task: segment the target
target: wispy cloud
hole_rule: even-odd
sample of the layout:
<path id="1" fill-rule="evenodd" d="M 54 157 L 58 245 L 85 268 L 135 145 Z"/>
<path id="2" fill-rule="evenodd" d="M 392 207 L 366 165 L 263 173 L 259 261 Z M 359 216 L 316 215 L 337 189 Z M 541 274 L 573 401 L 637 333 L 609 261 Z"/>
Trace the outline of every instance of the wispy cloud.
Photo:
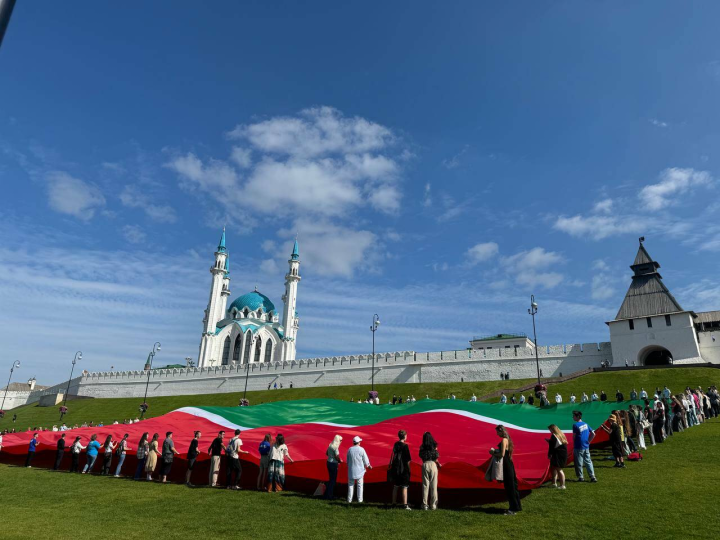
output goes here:
<path id="1" fill-rule="evenodd" d="M 654 118 L 649 120 L 650 123 L 656 127 L 662 128 L 666 128 L 669 127 L 669 124 L 663 121 Z"/>
<path id="2" fill-rule="evenodd" d="M 661 172 L 659 176 L 659 182 L 643 187 L 638 196 L 646 209 L 651 211 L 660 210 L 669 206 L 677 203 L 677 196 L 685 194 L 691 191 L 695 187 L 708 185 L 714 180 L 707 171 L 699 171 L 689 168 L 668 168 Z"/>
<path id="3" fill-rule="evenodd" d="M 469 145 L 466 144 L 458 153 L 449 158 L 442 161 L 443 166 L 448 169 L 455 169 L 461 165 L 461 159 L 464 154 L 466 154 L 469 149 Z"/>
<path id="4" fill-rule="evenodd" d="M 49 206 L 55 211 L 72 216 L 84 221 L 88 221 L 92 219 L 96 211 L 105 206 L 106 200 L 97 186 L 74 177 L 64 171 L 53 171 L 46 174 L 48 197 Z"/>

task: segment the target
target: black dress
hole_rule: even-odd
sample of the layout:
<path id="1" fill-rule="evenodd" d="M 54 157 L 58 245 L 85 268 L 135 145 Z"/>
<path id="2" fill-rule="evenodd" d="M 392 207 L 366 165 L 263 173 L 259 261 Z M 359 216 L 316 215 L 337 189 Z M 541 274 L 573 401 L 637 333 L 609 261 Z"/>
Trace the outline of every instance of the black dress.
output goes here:
<path id="1" fill-rule="evenodd" d="M 565 467 L 567 463 L 567 444 L 562 444 L 554 434 L 553 434 L 548 441 L 549 445 L 548 457 L 550 461 L 550 465 L 553 467 Z"/>
<path id="2" fill-rule="evenodd" d="M 411 457 L 408 445 L 398 440 L 393 447 L 393 453 L 391 469 L 392 482 L 394 486 L 404 488 L 409 487 L 411 474 L 410 469 L 410 465 Z"/>
<path id="3" fill-rule="evenodd" d="M 507 451 L 503 458 L 503 481 L 504 487 L 509 504 L 509 510 L 513 512 L 518 512 L 522 510 L 520 498 L 517 483 L 517 478 L 511 454 Z"/>

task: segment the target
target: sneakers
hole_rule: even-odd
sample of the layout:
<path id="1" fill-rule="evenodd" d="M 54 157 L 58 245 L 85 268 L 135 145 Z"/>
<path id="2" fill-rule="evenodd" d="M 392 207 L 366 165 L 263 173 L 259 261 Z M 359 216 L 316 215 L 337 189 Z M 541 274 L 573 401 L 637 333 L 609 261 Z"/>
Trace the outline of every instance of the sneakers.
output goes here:
<path id="1" fill-rule="evenodd" d="M 403 508 L 406 510 L 411 510 L 411 507 L 409 505 L 405 505 Z"/>
<path id="2" fill-rule="evenodd" d="M 565 490 L 566 488 L 566 486 L 564 485 L 562 485 L 558 487 L 558 489 Z"/>
<path id="3" fill-rule="evenodd" d="M 515 515 L 516 513 L 514 511 L 508 510 L 504 512 L 504 515 Z"/>
<path id="4" fill-rule="evenodd" d="M 579 478 L 578 477 L 577 482 L 584 482 L 584 478 L 580 477 L 582 478 Z"/>
<path id="5" fill-rule="evenodd" d="M 555 483 L 553 483 L 552 486 L 554 488 L 558 488 L 558 485 Z"/>
<path id="6" fill-rule="evenodd" d="M 597 483 L 598 481 L 596 477 L 592 477 L 590 481 L 592 483 Z"/>

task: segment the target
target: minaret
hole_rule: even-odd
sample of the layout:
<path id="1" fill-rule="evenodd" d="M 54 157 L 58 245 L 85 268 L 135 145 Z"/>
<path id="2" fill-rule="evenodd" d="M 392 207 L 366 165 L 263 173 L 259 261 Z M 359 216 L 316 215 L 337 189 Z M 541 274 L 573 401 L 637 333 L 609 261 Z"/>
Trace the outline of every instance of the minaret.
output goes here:
<path id="1" fill-rule="evenodd" d="M 218 306 L 217 321 L 223 320 L 225 317 L 227 306 L 227 300 L 231 293 L 230 288 L 229 254 L 228 254 L 225 260 L 224 271 L 224 276 L 222 282 L 221 300 Z"/>
<path id="2" fill-rule="evenodd" d="M 297 239 L 296 237 L 289 264 L 289 271 L 285 277 L 285 293 L 282 298 L 284 305 L 282 322 L 284 329 L 284 351 L 283 360 L 288 361 L 294 360 L 296 356 L 296 339 L 299 326 L 299 320 L 296 309 L 298 283 L 301 279 L 299 275 L 299 264 L 300 264 Z"/>
<path id="3" fill-rule="evenodd" d="M 225 295 L 224 286 L 230 282 L 226 272 L 226 263 L 228 255 L 225 244 L 225 228 L 224 228 L 215 256 L 215 260 L 214 265 L 209 269 L 212 276 L 210 295 L 208 304 L 203 321 L 203 332 L 201 340 L 198 362 L 198 367 L 207 367 L 213 359 L 211 356 L 213 342 L 212 337 L 215 333 L 217 322 L 223 318 L 224 308 L 229 290 Z"/>

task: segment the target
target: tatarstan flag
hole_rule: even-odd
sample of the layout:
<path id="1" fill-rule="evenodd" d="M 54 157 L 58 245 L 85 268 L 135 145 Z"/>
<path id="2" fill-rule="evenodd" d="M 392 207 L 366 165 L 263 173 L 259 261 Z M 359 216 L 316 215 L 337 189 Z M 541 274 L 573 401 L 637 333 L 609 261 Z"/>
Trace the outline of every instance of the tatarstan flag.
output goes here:
<path id="1" fill-rule="evenodd" d="M 66 436 L 68 450 L 76 436 L 81 436 L 83 445 L 87 445 L 91 434 L 97 434 L 101 443 L 109 433 L 116 441 L 129 432 L 129 445 L 134 450 L 143 432 L 159 433 L 161 443 L 166 431 L 173 431 L 175 444 L 181 460 L 186 454 L 195 429 L 203 432 L 200 461 L 209 459 L 206 450 L 219 430 L 226 430 L 226 443 L 235 429 L 242 429 L 243 449 L 251 453 L 241 455 L 241 460 L 257 465 L 259 459 L 258 446 L 266 434 L 283 433 L 294 463 L 286 463 L 287 477 L 323 481 L 327 478 L 325 451 L 336 433 L 343 437 L 342 454 L 352 445 L 352 438 L 358 434 L 374 468 L 366 473 L 365 482 L 386 482 L 386 468 L 399 430 L 407 430 L 412 459 L 411 468 L 412 482 L 421 482 L 421 461 L 418 454 L 423 432 L 430 431 L 438 443 L 442 472 L 439 477 L 439 488 L 497 489 L 500 485 L 485 481 L 484 476 L 490 457 L 489 450 L 499 443 L 494 426 L 503 424 L 514 441 L 514 461 L 521 490 L 533 489 L 543 483 L 548 476 L 547 441 L 549 424 L 556 424 L 568 435 L 568 455 L 572 459 L 572 411 L 576 409 L 583 411 L 583 420 L 597 431 L 596 444 L 608 440 L 605 432 L 597 429 L 606 421 L 612 409 L 627 408 L 632 402 L 593 402 L 581 404 L 562 404 L 539 408 L 528 405 L 493 404 L 455 400 L 425 400 L 398 405 L 372 405 L 324 399 L 282 401 L 246 407 L 187 407 L 131 425 L 117 425 L 69 430 Z M 32 432 L 6 435 L 0 455 L 25 455 Z M 60 432 L 40 432 L 39 454 L 54 455 Z M 338 474 L 338 482 L 344 482 L 347 476 L 344 463 Z"/>

